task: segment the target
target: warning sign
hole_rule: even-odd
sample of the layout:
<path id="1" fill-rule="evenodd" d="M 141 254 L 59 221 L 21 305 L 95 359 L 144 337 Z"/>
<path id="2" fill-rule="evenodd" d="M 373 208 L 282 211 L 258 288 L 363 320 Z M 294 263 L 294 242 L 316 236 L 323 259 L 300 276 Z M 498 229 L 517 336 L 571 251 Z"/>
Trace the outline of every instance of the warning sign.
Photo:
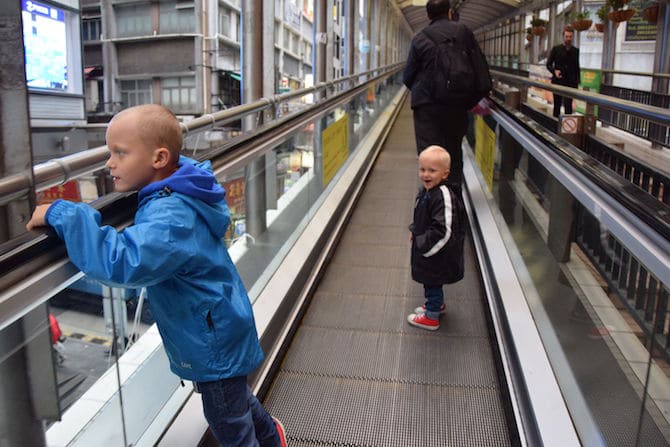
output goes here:
<path id="1" fill-rule="evenodd" d="M 565 116 L 567 117 L 563 117 L 561 125 L 561 133 L 566 134 L 574 134 L 578 133 L 578 121 L 576 117 Z"/>

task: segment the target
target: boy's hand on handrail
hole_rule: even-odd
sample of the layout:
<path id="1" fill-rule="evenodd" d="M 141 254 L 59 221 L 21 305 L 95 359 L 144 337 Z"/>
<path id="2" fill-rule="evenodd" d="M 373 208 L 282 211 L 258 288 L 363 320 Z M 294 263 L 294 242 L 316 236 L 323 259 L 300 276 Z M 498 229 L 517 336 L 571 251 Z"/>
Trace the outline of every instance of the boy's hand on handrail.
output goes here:
<path id="1" fill-rule="evenodd" d="M 38 205 L 35 209 L 30 220 L 26 225 L 26 229 L 29 231 L 37 227 L 46 225 L 45 217 L 48 210 L 51 204 L 46 204 L 44 205 Z"/>

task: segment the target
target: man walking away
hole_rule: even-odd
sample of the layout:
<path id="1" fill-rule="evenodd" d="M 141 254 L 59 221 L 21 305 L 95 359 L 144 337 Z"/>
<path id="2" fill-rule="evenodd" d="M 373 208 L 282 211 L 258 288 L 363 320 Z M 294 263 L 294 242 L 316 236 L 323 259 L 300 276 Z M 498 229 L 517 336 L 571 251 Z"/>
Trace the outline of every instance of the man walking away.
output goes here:
<path id="1" fill-rule="evenodd" d="M 462 172 L 463 166 L 461 145 L 468 126 L 467 112 L 491 91 L 491 81 L 487 63 L 473 34 L 465 25 L 454 20 L 450 20 L 450 4 L 448 0 L 429 0 L 426 5 L 426 11 L 431 23 L 415 36 L 412 42 L 403 76 L 403 82 L 411 91 L 411 106 L 413 110 L 416 143 L 418 154 L 430 145 L 438 145 L 446 149 L 451 157 L 451 173 L 447 181 L 460 190 L 463 176 Z"/>
<path id="2" fill-rule="evenodd" d="M 552 74 L 551 82 L 553 84 L 577 88 L 580 80 L 579 49 L 573 46 L 574 30 L 567 27 L 563 31 L 563 43 L 553 47 L 548 58 L 546 67 Z M 566 114 L 572 114 L 572 98 L 568 98 L 555 94 L 553 96 L 554 104 L 553 117 L 560 117 L 561 105 L 564 106 Z"/>

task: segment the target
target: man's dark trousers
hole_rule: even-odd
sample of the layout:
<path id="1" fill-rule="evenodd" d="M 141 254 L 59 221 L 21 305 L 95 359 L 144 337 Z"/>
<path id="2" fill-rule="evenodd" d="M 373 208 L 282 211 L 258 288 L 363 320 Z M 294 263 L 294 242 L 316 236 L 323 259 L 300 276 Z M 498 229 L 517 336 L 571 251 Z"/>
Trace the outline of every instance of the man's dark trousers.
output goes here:
<path id="1" fill-rule="evenodd" d="M 451 166 L 449 178 L 449 182 L 460 186 L 463 176 L 462 141 L 467 130 L 468 120 L 466 110 L 454 110 L 438 104 L 425 104 L 414 108 L 413 113 L 417 151 L 418 155 L 424 149 L 431 145 L 438 145 L 444 147 L 449 153 L 451 157 Z"/>
<path id="2" fill-rule="evenodd" d="M 572 98 L 560 96 L 554 93 L 553 96 L 554 107 L 553 114 L 554 117 L 560 117 L 561 106 L 563 103 L 565 110 L 565 114 L 572 114 L 573 110 L 572 105 L 573 101 Z"/>

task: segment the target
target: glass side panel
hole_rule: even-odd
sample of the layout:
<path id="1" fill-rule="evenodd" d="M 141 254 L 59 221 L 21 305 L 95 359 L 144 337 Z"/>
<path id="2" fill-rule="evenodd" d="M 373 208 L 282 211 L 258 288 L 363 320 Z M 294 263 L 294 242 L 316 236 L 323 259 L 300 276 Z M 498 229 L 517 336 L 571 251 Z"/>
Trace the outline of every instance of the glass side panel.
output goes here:
<path id="1" fill-rule="evenodd" d="M 499 226 L 510 233 L 507 249 L 518 262 L 515 268 L 524 286 L 524 291 L 570 411 L 584 445 L 666 446 L 670 440 L 668 401 L 670 390 L 667 343 L 668 329 L 667 305 L 668 289 L 651 275 L 608 230 L 604 224 L 573 200 L 544 167 L 519 145 L 508 141 L 492 119 L 487 119 L 489 129 L 497 131 L 495 150 L 489 160 L 495 160 L 492 187 L 492 205 L 499 213 Z M 555 243 L 574 226 L 571 242 Z M 550 226 L 555 237 L 551 250 L 548 242 Z"/>

